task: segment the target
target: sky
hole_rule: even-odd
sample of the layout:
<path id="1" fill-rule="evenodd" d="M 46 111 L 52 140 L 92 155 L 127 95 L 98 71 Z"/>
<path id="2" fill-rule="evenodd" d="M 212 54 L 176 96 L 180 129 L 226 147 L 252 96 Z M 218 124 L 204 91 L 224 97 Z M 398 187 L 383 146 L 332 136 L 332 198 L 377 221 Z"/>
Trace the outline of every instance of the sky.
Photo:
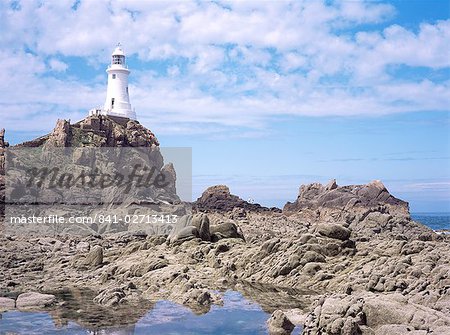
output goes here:
<path id="1" fill-rule="evenodd" d="M 76 121 L 85 117 L 89 109 L 103 105 L 106 94 L 106 70 L 111 53 L 119 41 L 124 47 L 130 71 L 130 99 L 141 123 L 155 133 L 163 147 L 192 147 L 193 199 L 197 198 L 206 187 L 218 184 L 227 184 L 233 193 L 268 206 L 281 206 L 296 199 L 300 184 L 336 179 L 339 185 L 368 183 L 373 180 L 381 180 L 393 195 L 409 202 L 412 212 L 450 212 L 450 0 L 338 1 L 191 1 L 169 2 L 134 0 L 92 0 L 16 1 L 0 0 L 0 58 L 3 63 L 0 72 L 0 127 L 7 128 L 6 138 L 13 144 L 49 133 L 59 117 Z"/>

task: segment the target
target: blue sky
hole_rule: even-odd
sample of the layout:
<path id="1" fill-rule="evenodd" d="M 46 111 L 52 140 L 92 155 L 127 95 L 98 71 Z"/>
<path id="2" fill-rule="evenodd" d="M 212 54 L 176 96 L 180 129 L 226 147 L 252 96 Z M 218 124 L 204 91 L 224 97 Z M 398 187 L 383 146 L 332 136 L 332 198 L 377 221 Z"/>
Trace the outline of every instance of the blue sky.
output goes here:
<path id="1" fill-rule="evenodd" d="M 81 120 L 90 108 L 102 105 L 106 95 L 106 67 L 115 46 L 120 40 L 127 54 L 130 70 L 130 97 L 140 122 L 155 132 L 163 146 L 188 146 L 193 148 L 193 197 L 197 197 L 208 185 L 227 184 L 235 194 L 269 205 L 280 206 L 296 198 L 300 184 L 336 178 L 339 185 L 363 183 L 380 178 L 394 195 L 410 202 L 412 211 L 450 211 L 450 3 L 446 0 L 372 1 L 226 1 L 162 2 L 137 0 L 103 1 L 98 0 L 60 1 L 0 1 L 0 53 L 3 65 L 0 75 L 0 127 L 7 128 L 7 139 L 14 144 L 51 131 L 57 118 Z"/>

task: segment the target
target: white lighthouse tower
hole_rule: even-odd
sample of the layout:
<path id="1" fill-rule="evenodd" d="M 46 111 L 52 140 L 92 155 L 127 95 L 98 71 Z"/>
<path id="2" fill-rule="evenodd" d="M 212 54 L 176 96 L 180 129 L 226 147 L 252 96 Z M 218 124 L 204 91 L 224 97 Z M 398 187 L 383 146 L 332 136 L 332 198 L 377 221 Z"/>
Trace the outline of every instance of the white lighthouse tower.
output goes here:
<path id="1" fill-rule="evenodd" d="M 128 75 L 131 73 L 126 64 L 125 55 L 120 43 L 119 43 L 112 54 L 112 60 L 106 71 L 108 75 L 107 94 L 105 103 L 101 114 L 132 119 L 136 120 L 136 114 L 130 103 L 128 84 Z"/>

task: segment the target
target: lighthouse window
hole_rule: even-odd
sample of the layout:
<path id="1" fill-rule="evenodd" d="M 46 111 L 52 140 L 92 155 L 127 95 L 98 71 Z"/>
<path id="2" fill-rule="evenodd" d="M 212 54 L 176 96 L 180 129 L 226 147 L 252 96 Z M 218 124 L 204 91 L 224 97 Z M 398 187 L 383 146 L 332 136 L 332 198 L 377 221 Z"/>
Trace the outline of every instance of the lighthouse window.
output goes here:
<path id="1" fill-rule="evenodd" d="M 112 64 L 124 64 L 124 56 L 120 55 L 113 55 L 112 58 Z"/>
<path id="2" fill-rule="evenodd" d="M 116 79 L 116 74 L 112 74 L 112 79 Z"/>
<path id="3" fill-rule="evenodd" d="M 115 108 L 114 107 L 114 103 L 115 99 L 113 98 L 112 97 L 111 104 L 111 109 Z"/>

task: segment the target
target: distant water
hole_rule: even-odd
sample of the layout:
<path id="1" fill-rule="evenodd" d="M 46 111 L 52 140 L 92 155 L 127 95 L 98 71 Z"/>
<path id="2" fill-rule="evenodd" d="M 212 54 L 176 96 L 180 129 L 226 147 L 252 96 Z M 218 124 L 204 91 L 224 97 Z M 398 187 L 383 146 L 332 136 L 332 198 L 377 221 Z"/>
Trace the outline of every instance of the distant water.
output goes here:
<path id="1" fill-rule="evenodd" d="M 436 212 L 434 213 L 412 213 L 411 215 L 413 219 L 414 220 L 419 222 L 433 229 L 434 230 L 444 230 L 442 229 L 450 230 L 450 213 L 442 213 Z"/>

